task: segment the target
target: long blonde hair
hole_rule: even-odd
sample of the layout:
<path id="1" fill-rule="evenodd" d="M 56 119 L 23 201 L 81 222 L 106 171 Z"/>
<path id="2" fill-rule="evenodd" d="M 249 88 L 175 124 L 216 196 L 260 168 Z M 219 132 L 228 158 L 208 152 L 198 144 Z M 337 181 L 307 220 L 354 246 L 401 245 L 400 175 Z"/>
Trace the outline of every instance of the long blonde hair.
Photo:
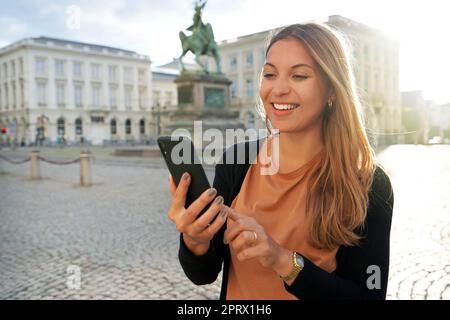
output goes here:
<path id="1" fill-rule="evenodd" d="M 271 38 L 266 51 L 266 55 L 273 44 L 281 39 L 292 38 L 298 40 L 306 47 L 319 66 L 334 94 L 333 104 L 331 108 L 325 106 L 323 114 L 323 124 L 322 128 L 325 146 L 325 154 L 321 162 L 313 167 L 309 181 L 306 209 L 310 242 L 315 247 L 323 249 L 332 249 L 341 245 L 348 246 L 358 244 L 360 238 L 356 232 L 364 223 L 367 214 L 368 196 L 376 166 L 374 151 L 370 145 L 364 126 L 363 114 L 360 101 L 356 91 L 353 73 L 344 39 L 338 32 L 325 25 L 317 23 L 308 23 L 290 25 L 281 29 Z"/>

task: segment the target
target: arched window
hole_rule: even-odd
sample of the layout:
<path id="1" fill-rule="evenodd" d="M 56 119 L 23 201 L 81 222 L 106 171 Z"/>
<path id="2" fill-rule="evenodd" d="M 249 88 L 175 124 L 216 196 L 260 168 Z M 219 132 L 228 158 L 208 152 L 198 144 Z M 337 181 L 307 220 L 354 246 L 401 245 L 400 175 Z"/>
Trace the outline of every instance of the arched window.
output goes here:
<path id="1" fill-rule="evenodd" d="M 110 123 L 111 133 L 112 135 L 116 135 L 117 133 L 117 123 L 115 119 L 112 119 Z"/>
<path id="2" fill-rule="evenodd" d="M 145 121 L 146 120 L 142 119 L 140 121 L 140 134 L 145 134 Z"/>
<path id="3" fill-rule="evenodd" d="M 131 121 L 130 119 L 126 119 L 125 124 L 125 128 L 126 134 L 131 134 Z"/>
<path id="4" fill-rule="evenodd" d="M 83 130 L 82 125 L 82 120 L 81 118 L 77 118 L 75 121 L 75 131 L 76 135 L 82 135 Z"/>
<path id="5" fill-rule="evenodd" d="M 59 118 L 57 121 L 57 131 L 59 136 L 64 136 L 65 132 L 65 120 L 63 118 Z"/>

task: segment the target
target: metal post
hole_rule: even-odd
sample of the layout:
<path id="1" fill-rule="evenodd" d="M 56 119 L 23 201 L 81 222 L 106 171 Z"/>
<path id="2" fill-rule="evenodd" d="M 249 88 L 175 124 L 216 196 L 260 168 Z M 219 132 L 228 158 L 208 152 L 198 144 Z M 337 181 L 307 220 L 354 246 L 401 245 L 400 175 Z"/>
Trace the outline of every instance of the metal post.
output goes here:
<path id="1" fill-rule="evenodd" d="M 30 154 L 31 170 L 31 180 L 38 180 L 40 179 L 40 175 L 39 156 L 39 150 L 32 150 Z"/>
<path id="2" fill-rule="evenodd" d="M 80 153 L 80 182 L 81 186 L 89 186 L 91 185 L 90 166 L 90 151 L 84 150 L 83 149 Z"/>

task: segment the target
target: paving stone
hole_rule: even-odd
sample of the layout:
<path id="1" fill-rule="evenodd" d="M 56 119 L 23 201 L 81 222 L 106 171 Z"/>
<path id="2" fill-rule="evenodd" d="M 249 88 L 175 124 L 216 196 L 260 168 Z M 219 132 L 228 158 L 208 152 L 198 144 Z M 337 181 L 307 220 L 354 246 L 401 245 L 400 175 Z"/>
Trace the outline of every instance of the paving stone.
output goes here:
<path id="1" fill-rule="evenodd" d="M 79 186 L 79 165 L 58 166 L 40 163 L 43 180 L 33 181 L 28 179 L 29 165 L 12 165 L 0 161 L 0 169 L 7 174 L 0 174 L 1 205 L 0 210 L 0 271 L 0 299 L 219 299 L 221 273 L 214 284 L 198 287 L 187 279 L 177 261 L 178 235 L 166 214 L 170 199 L 167 183 L 168 172 L 161 158 L 132 159 L 111 157 L 106 155 L 97 157 L 91 165 L 93 186 L 85 188 Z M 450 216 L 448 212 L 450 197 L 448 190 L 450 178 L 450 146 L 436 146 L 420 147 L 400 145 L 387 148 L 379 155 L 379 159 L 390 175 L 395 197 L 391 242 L 390 278 L 387 299 L 450 299 Z M 81 287 L 77 290 L 67 288 L 67 282 L 75 276 L 67 271 L 69 266 L 80 267 Z M 27 149 L 18 148 L 15 152 L 1 151 L 16 156 L 26 155 Z M 47 156 L 58 157 L 59 150 L 46 150 Z M 207 175 L 212 183 L 214 172 L 208 166 Z M 71 154 L 67 148 L 64 153 Z"/>

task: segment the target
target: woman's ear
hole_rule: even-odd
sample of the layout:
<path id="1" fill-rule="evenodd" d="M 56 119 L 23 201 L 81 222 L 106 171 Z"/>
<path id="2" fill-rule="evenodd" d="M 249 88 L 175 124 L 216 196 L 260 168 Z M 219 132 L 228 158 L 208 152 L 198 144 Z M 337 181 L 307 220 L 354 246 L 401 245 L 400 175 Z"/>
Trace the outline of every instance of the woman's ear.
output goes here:
<path id="1" fill-rule="evenodd" d="M 327 101 L 329 101 L 330 100 L 334 102 L 336 100 L 336 96 L 333 89 L 330 89 L 328 94 L 328 98 Z"/>

